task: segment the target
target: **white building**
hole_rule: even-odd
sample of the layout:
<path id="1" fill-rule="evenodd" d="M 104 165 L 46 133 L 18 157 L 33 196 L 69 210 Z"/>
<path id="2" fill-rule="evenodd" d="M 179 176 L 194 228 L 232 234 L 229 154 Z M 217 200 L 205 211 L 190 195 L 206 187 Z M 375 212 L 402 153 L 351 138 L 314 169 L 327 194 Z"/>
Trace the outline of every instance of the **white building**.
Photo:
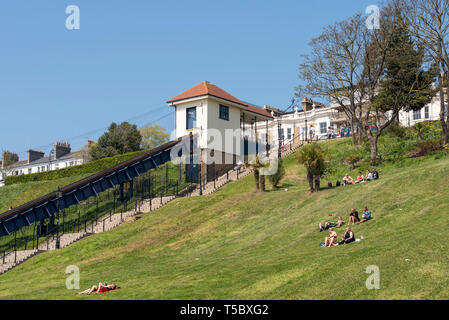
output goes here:
<path id="1" fill-rule="evenodd" d="M 414 111 L 401 111 L 399 114 L 399 121 L 403 127 L 411 127 L 417 123 L 425 121 L 438 121 L 440 118 L 440 113 L 441 107 L 440 109 L 441 102 L 440 104 L 439 92 L 432 100 L 430 103 L 420 110 Z M 446 102 L 445 108 L 445 112 L 447 113 L 448 105 Z"/>
<path id="2" fill-rule="evenodd" d="M 277 147 L 278 141 L 278 119 L 281 124 L 280 134 L 284 137 L 283 142 L 289 144 L 289 140 L 295 138 L 295 142 L 309 138 L 310 140 L 310 135 L 306 135 L 307 128 L 314 128 L 316 137 L 323 137 L 327 135 L 329 127 L 339 128 L 338 118 L 342 114 L 335 108 L 331 108 L 307 99 L 303 103 L 304 110 L 289 113 L 275 112 L 275 109 L 266 106 L 262 108 L 238 99 L 222 89 L 211 83 L 205 81 L 166 102 L 175 109 L 175 126 L 176 138 L 184 137 L 190 133 L 198 135 L 201 152 L 201 163 L 209 165 L 224 165 L 224 168 L 235 165 L 237 161 L 243 160 L 246 155 L 261 151 L 268 144 Z M 203 173 L 208 169 L 203 169 Z"/>
<path id="3" fill-rule="evenodd" d="M 275 118 L 267 124 L 258 123 L 258 131 L 271 141 L 272 143 L 280 140 L 285 144 L 308 140 L 316 140 L 327 139 L 331 127 L 335 136 L 339 136 L 341 127 L 346 127 L 347 121 L 343 113 L 336 107 L 330 107 L 318 102 L 305 98 L 302 103 L 302 110 L 296 107 L 294 112 L 285 113 L 280 110 L 275 109 L 268 106 L 263 107 L 270 112 Z M 268 131 L 268 137 L 265 136 Z"/>
<path id="4" fill-rule="evenodd" d="M 190 133 L 198 135 L 201 152 L 201 163 L 223 168 L 232 167 L 248 153 L 248 142 L 255 133 L 256 128 L 255 123 L 262 121 L 272 121 L 273 117 L 268 111 L 244 102 L 211 83 L 204 81 L 170 100 L 166 103 L 175 108 L 175 126 L 176 138 L 184 137 Z M 206 173 L 206 166 L 202 166 L 202 173 Z"/>
<path id="5" fill-rule="evenodd" d="M 13 164 L 6 167 L 4 165 L 7 152 L 3 152 L 2 157 L 2 169 L 0 175 L 0 180 L 4 185 L 4 179 L 8 176 L 16 176 L 37 173 L 61 169 L 82 164 L 88 161 L 82 151 L 71 152 L 71 146 L 67 143 L 58 143 L 54 144 L 53 155 L 45 156 L 44 152 L 32 150 L 27 150 L 27 160 L 18 161 L 14 162 Z M 9 154 L 14 156 L 18 160 L 18 156 L 14 154 Z"/>

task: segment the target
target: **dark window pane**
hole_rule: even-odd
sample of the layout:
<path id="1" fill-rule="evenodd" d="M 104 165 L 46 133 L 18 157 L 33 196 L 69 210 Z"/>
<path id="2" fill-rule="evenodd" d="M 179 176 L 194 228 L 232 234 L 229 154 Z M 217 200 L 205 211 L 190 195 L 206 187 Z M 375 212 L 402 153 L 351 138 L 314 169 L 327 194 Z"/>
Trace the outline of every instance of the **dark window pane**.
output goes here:
<path id="1" fill-rule="evenodd" d="M 221 105 L 220 104 L 219 111 L 219 118 L 225 120 L 229 120 L 229 107 Z"/>
<path id="2" fill-rule="evenodd" d="M 186 129 L 189 130 L 194 129 L 196 126 L 196 107 L 191 107 L 193 108 L 188 108 L 186 111 Z"/>

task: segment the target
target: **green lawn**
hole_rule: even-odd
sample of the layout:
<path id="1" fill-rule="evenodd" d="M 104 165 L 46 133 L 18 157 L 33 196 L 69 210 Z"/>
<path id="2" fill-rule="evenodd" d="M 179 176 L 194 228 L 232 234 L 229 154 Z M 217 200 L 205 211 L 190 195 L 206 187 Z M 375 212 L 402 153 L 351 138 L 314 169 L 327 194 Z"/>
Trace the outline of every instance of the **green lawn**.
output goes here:
<path id="1" fill-rule="evenodd" d="M 92 236 L 59 251 L 40 254 L 0 277 L 0 299 L 281 299 L 448 299 L 449 269 L 447 263 L 449 256 L 444 235 L 448 225 L 449 157 L 429 157 L 378 166 L 382 180 L 361 185 L 329 189 L 310 196 L 304 170 L 296 164 L 291 155 L 286 161 L 287 175 L 280 190 L 263 193 L 254 192 L 253 176 L 227 185 L 213 195 L 203 197 L 178 199 L 156 212 L 145 214 L 137 222 L 121 226 L 107 233 Z M 361 242 L 334 248 L 323 248 L 319 246 L 326 234 L 318 232 L 318 223 L 326 221 L 330 213 L 342 215 L 346 221 L 350 210 L 353 206 L 360 211 L 366 204 L 373 212 L 374 221 L 353 228 L 357 238 L 364 237 Z M 123 289 L 98 296 L 77 296 L 65 287 L 66 277 L 65 270 L 68 265 L 78 265 L 81 273 L 81 290 L 101 281 L 117 283 Z M 368 275 L 365 271 L 370 264 L 380 267 L 380 290 L 369 290 L 364 286 Z M 328 147 L 335 151 L 347 146 L 348 142 L 332 142 Z M 340 166 L 333 174 L 338 177 L 345 168 Z M 344 230 L 338 229 L 339 236 Z"/>

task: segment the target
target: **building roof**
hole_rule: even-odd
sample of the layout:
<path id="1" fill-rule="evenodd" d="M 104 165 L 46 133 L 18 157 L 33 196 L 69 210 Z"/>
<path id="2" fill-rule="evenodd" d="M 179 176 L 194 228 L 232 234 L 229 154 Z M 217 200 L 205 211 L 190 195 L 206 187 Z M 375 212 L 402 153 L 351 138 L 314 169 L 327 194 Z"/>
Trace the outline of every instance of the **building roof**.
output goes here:
<path id="1" fill-rule="evenodd" d="M 273 117 L 270 112 L 269 112 L 265 109 L 260 108 L 252 105 L 248 104 L 248 110 L 254 113 L 255 113 L 268 117 L 273 118 Z"/>
<path id="2" fill-rule="evenodd" d="M 167 101 L 167 103 L 172 103 L 179 102 L 184 100 L 206 96 L 211 96 L 215 97 L 238 104 L 248 109 L 248 111 L 272 118 L 271 114 L 265 110 L 261 108 L 248 104 L 237 98 L 233 96 L 224 90 L 213 84 L 206 81 L 204 81 L 199 84 L 186 91 L 175 97 Z"/>
<path id="3" fill-rule="evenodd" d="M 244 102 L 238 99 L 222 89 L 215 85 L 205 81 L 204 81 L 199 84 L 184 92 L 179 95 L 168 101 L 168 103 L 171 103 L 193 98 L 209 95 L 242 105 L 247 106 Z"/>

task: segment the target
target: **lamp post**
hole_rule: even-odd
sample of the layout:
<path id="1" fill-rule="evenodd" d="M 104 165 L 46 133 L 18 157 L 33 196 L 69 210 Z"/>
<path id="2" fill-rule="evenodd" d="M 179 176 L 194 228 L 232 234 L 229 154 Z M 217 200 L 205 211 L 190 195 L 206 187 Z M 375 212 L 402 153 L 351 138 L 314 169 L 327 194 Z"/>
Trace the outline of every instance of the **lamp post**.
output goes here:
<path id="1" fill-rule="evenodd" d="M 306 110 L 304 110 L 305 124 L 305 141 L 308 142 L 308 121 L 307 117 Z"/>
<path id="2" fill-rule="evenodd" d="M 50 151 L 49 156 L 49 162 L 48 171 L 51 171 L 51 156 L 54 155 L 54 149 L 53 147 Z"/>
<path id="3" fill-rule="evenodd" d="M 59 222 L 60 204 L 60 199 L 62 194 L 61 191 L 60 187 L 58 187 L 57 196 L 57 213 L 56 220 L 57 218 L 56 225 L 56 238 L 55 249 L 59 249 L 60 247 L 59 228 Z"/>
<path id="4" fill-rule="evenodd" d="M 280 159 L 282 156 L 282 149 L 281 151 L 282 145 L 281 128 L 281 116 L 279 113 L 278 122 L 278 158 Z"/>

